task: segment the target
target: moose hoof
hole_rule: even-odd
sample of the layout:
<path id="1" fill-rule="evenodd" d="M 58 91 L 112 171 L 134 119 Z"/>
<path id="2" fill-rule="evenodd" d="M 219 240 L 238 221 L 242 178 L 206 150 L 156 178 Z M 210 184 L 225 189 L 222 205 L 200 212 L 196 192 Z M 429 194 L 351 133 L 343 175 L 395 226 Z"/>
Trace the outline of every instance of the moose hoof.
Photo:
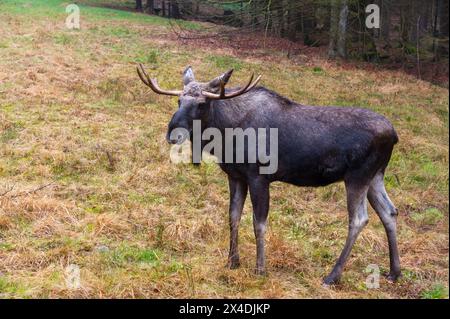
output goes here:
<path id="1" fill-rule="evenodd" d="M 256 268 L 254 272 L 255 272 L 255 275 L 262 276 L 266 276 L 267 274 L 266 270 L 264 269 Z"/>
<path id="2" fill-rule="evenodd" d="M 238 261 L 230 261 L 228 262 L 226 267 L 229 269 L 236 269 L 240 267 L 240 262 Z"/>
<path id="3" fill-rule="evenodd" d="M 335 277 L 337 276 L 329 275 L 323 279 L 323 286 L 326 287 L 332 286 L 337 284 L 339 282 L 339 278 Z"/>
<path id="4" fill-rule="evenodd" d="M 401 276 L 401 272 L 390 272 L 390 273 L 386 275 L 386 279 L 390 282 L 396 282 Z"/>

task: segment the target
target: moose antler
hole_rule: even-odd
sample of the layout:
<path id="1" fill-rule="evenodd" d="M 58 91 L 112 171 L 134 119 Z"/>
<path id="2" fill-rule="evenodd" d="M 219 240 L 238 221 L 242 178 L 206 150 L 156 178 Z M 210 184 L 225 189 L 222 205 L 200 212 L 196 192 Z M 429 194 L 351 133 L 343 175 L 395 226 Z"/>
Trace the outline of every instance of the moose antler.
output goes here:
<path id="1" fill-rule="evenodd" d="M 225 92 L 225 85 L 224 81 L 220 81 L 220 90 L 219 94 L 217 94 L 205 91 L 202 91 L 202 94 L 210 99 L 214 100 L 218 100 L 234 98 L 247 92 L 254 88 L 259 82 L 262 76 L 261 75 L 252 83 L 254 77 L 253 73 L 249 81 L 246 86 L 242 88 L 235 92 L 227 94 Z"/>
<path id="2" fill-rule="evenodd" d="M 158 84 L 156 79 L 151 79 L 146 72 L 141 62 L 137 68 L 137 72 L 140 78 L 144 83 L 146 85 L 150 87 L 155 93 L 165 95 L 173 96 L 177 96 L 181 95 L 182 91 L 174 90 L 164 90 L 160 88 Z"/>
<path id="3" fill-rule="evenodd" d="M 220 90 L 219 94 L 212 93 L 207 91 L 202 91 L 202 94 L 206 97 L 212 100 L 218 100 L 234 98 L 247 92 L 254 88 L 258 83 L 262 76 L 260 75 L 253 83 L 254 75 L 253 73 L 250 79 L 246 86 L 234 92 L 226 94 L 225 91 L 225 87 L 226 83 L 221 78 L 220 83 Z M 183 91 L 175 90 L 164 90 L 160 88 L 158 84 L 156 79 L 151 79 L 146 72 L 142 64 L 140 63 L 137 68 L 137 72 L 141 80 L 156 93 L 159 94 L 173 96 L 180 96 Z"/>

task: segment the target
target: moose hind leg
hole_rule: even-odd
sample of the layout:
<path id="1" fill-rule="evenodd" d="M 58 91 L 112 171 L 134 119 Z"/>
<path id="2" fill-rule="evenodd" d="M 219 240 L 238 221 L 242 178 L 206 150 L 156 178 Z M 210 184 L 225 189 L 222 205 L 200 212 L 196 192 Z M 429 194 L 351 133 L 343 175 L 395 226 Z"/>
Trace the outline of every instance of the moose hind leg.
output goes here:
<path id="1" fill-rule="evenodd" d="M 389 248 L 390 264 L 390 271 L 388 277 L 389 281 L 396 281 L 401 275 L 399 254 L 397 245 L 396 226 L 397 211 L 386 192 L 384 184 L 384 176 L 383 172 L 379 172 L 374 177 L 370 185 L 368 193 L 368 198 L 369 202 L 381 220 L 385 229 L 387 236 Z"/>
<path id="2" fill-rule="evenodd" d="M 329 285 L 334 284 L 338 282 L 341 276 L 345 264 L 349 256 L 353 246 L 360 232 L 368 222 L 367 205 L 366 197 L 367 197 L 368 186 L 362 185 L 359 183 L 355 183 L 348 181 L 345 182 L 347 197 L 347 206 L 349 217 L 349 223 L 348 234 L 345 245 L 331 273 L 324 279 L 324 284 Z"/>

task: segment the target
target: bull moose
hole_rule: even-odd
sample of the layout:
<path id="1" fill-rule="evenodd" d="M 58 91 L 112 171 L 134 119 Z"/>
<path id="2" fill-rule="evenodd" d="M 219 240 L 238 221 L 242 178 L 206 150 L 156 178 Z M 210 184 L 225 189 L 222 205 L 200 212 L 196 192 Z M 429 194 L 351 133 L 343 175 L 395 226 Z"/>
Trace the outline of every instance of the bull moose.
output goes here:
<path id="1" fill-rule="evenodd" d="M 208 82 L 196 82 L 191 66 L 183 72 L 184 90 L 165 90 L 160 88 L 156 80 L 149 77 L 143 66 L 139 65 L 137 69 L 140 79 L 156 93 L 178 97 L 179 106 L 168 126 L 167 138 L 169 143 L 180 143 L 191 136 L 172 136 L 170 133 L 177 128 L 184 128 L 186 132 L 192 133 L 193 121 L 201 121 L 202 129 L 215 128 L 223 132 L 228 128 L 278 128 L 278 168 L 274 174 L 261 174 L 259 170 L 261 163 L 219 163 L 221 169 L 228 175 L 230 194 L 229 219 L 230 229 L 230 245 L 228 263 L 229 268 L 236 268 L 240 265 L 238 247 L 238 229 L 245 200 L 249 190 L 253 209 L 253 223 L 257 249 L 256 274 L 265 274 L 264 238 L 269 208 L 269 185 L 276 180 L 300 186 L 319 187 L 342 181 L 345 183 L 349 219 L 348 235 L 343 249 L 334 267 L 328 276 L 324 278 L 324 284 L 329 285 L 337 283 L 341 276 L 344 266 L 358 235 L 368 222 L 367 199 L 381 220 L 386 232 L 389 246 L 390 265 L 389 280 L 394 281 L 401 275 L 396 233 L 397 210 L 389 198 L 384 185 L 384 174 L 398 137 L 391 123 L 384 117 L 368 109 L 345 107 L 325 107 L 302 105 L 292 101 L 264 87 L 257 85 L 261 77 L 253 81 L 253 75 L 248 84 L 240 88 L 229 89 L 225 88 L 232 74 L 233 69 Z"/>

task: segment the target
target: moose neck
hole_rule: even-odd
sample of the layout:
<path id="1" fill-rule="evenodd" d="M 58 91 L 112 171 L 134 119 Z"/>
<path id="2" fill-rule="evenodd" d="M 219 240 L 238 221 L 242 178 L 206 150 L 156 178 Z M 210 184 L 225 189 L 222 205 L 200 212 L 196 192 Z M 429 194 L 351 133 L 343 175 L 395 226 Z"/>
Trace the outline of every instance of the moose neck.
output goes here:
<path id="1" fill-rule="evenodd" d="M 233 128 L 238 127 L 242 120 L 247 114 L 247 107 L 245 103 L 239 98 L 235 98 L 228 100 L 223 100 L 211 101 L 209 107 L 210 108 L 206 122 L 205 128 L 212 127 L 217 128 L 223 132 L 227 128 Z"/>

